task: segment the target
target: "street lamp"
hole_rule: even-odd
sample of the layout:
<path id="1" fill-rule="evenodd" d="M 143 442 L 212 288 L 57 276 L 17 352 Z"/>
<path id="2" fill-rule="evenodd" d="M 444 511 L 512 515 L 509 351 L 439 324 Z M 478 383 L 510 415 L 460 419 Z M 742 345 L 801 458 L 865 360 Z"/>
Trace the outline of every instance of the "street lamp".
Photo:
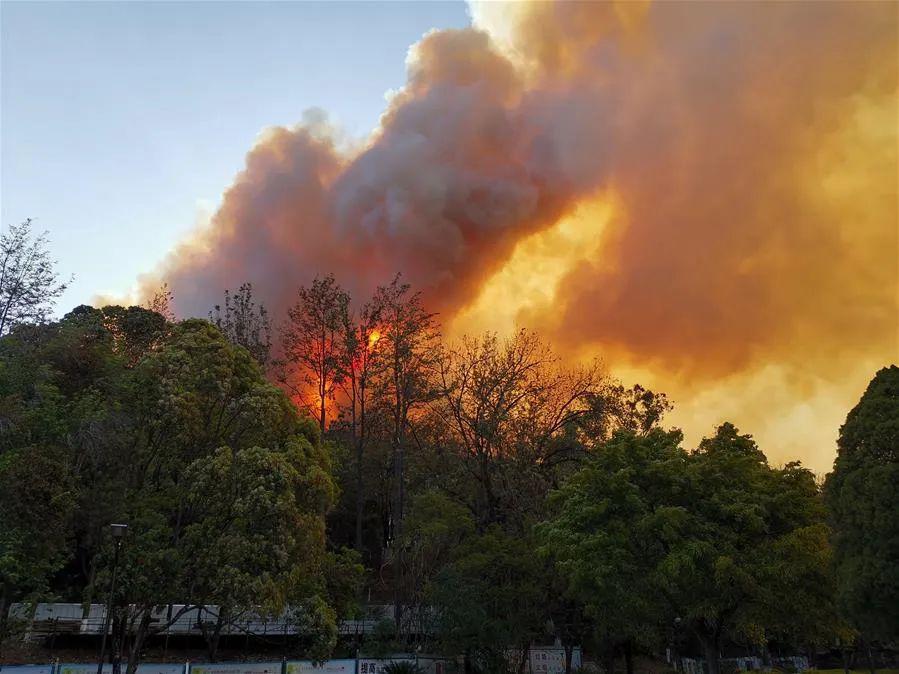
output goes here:
<path id="1" fill-rule="evenodd" d="M 111 583 L 107 598 L 107 603 L 102 635 L 101 642 L 101 646 L 97 674 L 102 674 L 104 662 L 106 642 L 111 618 L 112 606 L 115 590 L 118 563 L 123 540 L 126 532 L 128 528 L 128 524 L 111 524 L 110 528 L 115 548 Z"/>

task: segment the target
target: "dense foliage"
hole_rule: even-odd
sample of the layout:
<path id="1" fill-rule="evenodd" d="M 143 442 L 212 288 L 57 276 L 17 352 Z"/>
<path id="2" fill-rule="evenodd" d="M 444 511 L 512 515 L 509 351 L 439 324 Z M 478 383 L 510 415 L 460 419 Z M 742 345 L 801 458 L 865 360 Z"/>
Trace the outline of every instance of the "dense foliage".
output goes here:
<path id="1" fill-rule="evenodd" d="M 0 343 L 0 395 L 3 423 L 0 483 L 4 484 L 0 522 L 0 575 L 5 603 L 51 586 L 69 599 L 91 598 L 107 587 L 112 547 L 108 524 L 128 522 L 127 545 L 123 546 L 116 605 L 133 605 L 130 615 L 117 614 L 116 638 L 130 639 L 131 667 L 146 638 L 180 616 L 155 622 L 157 608 L 172 604 L 220 606 L 219 622 L 210 629 L 213 643 L 224 622 L 247 610 L 278 615 L 288 604 L 320 614 L 313 652 L 326 655 L 336 640 L 336 613 L 330 606 L 324 518 L 336 495 L 329 462 L 314 424 L 300 415 L 280 389 L 267 382 L 259 366 L 245 349 L 232 345 L 212 324 L 194 319 L 171 325 L 160 314 L 136 307 L 78 308 L 58 323 L 18 328 Z"/>
<path id="2" fill-rule="evenodd" d="M 210 312 L 210 320 L 173 321 L 164 287 L 148 307 L 79 307 L 56 323 L 20 324 L 0 340 L 0 578 L 4 621 L 10 601 L 49 596 L 88 602 L 107 598 L 114 551 L 108 524 L 128 522 L 115 606 L 135 609 L 116 612 L 114 652 L 128 652 L 132 669 L 146 640 L 179 616 L 159 612 L 170 604 L 220 607 L 201 627 L 213 660 L 224 628 L 249 613 L 288 614 L 302 630 L 292 648 L 316 659 L 330 654 L 338 641 L 337 622 L 353 613 L 361 596 L 394 609 L 367 640 L 351 645 L 373 655 L 416 648 L 464 655 L 466 671 L 520 670 L 529 645 L 560 640 L 568 655 L 581 643 L 607 661 L 621 653 L 632 671 L 634 653 L 656 654 L 688 638 L 704 653 L 714 674 L 724 643 L 765 653 L 771 643 L 796 650 L 850 641 L 855 630 L 870 641 L 895 639 L 897 588 L 896 446 L 899 435 L 899 368 L 881 370 L 841 431 L 839 455 L 824 498 L 811 472 L 796 463 L 772 467 L 754 440 L 727 423 L 690 450 L 679 432 L 661 426 L 671 405 L 663 394 L 611 380 L 599 363 L 569 367 L 539 337 L 524 330 L 504 339 L 491 334 L 447 344 L 419 295 L 396 278 L 358 308 L 332 276 L 301 289 L 275 346 L 268 316 L 246 284 Z"/>
<path id="3" fill-rule="evenodd" d="M 831 513 L 834 532 L 834 552 L 839 584 L 839 604 L 854 625 L 866 636 L 888 642 L 899 639 L 899 367 L 892 366 L 877 373 L 858 404 L 849 414 L 840 432 L 837 458 L 826 485 L 826 494 Z"/>
<path id="4" fill-rule="evenodd" d="M 555 560 L 557 571 L 567 580 L 570 596 L 581 598 L 596 629 L 608 638 L 648 645 L 662 636 L 665 627 L 678 622 L 701 642 L 711 671 L 715 673 L 722 639 L 763 646 L 772 638 L 796 644 L 831 642 L 838 624 L 827 609 L 832 588 L 828 566 L 827 535 L 822 504 L 812 474 L 794 463 L 775 470 L 750 438 L 727 423 L 691 453 L 680 448 L 680 433 L 654 430 L 643 436 L 630 432 L 617 433 L 553 498 L 559 509 L 540 529 L 546 550 Z"/>

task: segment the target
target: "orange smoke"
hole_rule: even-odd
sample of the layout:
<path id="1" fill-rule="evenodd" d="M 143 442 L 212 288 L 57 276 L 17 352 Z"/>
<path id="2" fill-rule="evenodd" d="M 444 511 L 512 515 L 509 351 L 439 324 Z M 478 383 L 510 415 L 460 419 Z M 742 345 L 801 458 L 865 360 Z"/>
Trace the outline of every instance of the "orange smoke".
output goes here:
<path id="1" fill-rule="evenodd" d="M 358 297 L 399 271 L 422 291 L 453 332 L 529 325 L 547 334 L 574 356 L 599 352 L 614 369 L 670 392 L 683 410 L 675 420 L 695 435 L 726 416 L 756 434 L 776 459 L 800 455 L 821 471 L 830 462 L 836 428 L 871 372 L 897 355 L 897 5 L 890 3 L 488 3 L 474 6 L 475 28 L 428 33 L 410 53 L 407 86 L 393 97 L 379 127 L 360 152 L 345 153 L 319 114 L 295 129 L 272 129 L 252 150 L 208 228 L 176 250 L 158 272 L 174 290 L 178 313 L 204 315 L 226 289 L 250 280 L 277 316 L 300 285 L 331 271 Z"/>

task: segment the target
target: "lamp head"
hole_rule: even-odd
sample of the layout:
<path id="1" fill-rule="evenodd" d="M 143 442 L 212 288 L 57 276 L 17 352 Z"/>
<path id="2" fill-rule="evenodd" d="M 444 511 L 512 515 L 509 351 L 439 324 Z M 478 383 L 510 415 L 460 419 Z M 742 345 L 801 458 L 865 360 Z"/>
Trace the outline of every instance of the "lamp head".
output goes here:
<path id="1" fill-rule="evenodd" d="M 123 538 L 128 528 L 128 524 L 111 524 L 110 527 L 112 535 L 114 539 L 119 539 Z"/>

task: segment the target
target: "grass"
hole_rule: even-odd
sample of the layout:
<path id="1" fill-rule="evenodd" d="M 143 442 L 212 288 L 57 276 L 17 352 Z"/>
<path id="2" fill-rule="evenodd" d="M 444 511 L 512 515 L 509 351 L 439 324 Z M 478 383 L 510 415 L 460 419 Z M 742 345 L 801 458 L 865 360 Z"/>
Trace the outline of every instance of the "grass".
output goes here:
<path id="1" fill-rule="evenodd" d="M 843 674 L 845 670 L 841 669 L 832 669 L 820 670 L 812 669 L 808 670 L 803 674 Z M 850 674 L 870 674 L 870 669 L 866 668 L 855 668 L 849 670 Z M 899 669 L 884 669 L 878 668 L 876 670 L 878 674 L 899 674 Z"/>

